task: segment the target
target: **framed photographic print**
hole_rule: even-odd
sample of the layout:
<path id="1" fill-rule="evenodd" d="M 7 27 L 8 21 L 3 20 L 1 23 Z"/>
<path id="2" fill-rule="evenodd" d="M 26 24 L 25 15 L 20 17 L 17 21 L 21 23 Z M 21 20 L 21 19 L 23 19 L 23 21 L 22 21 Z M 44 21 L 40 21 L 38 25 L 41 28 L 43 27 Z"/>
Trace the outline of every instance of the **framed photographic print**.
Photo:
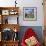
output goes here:
<path id="1" fill-rule="evenodd" d="M 9 10 L 2 10 L 2 15 L 9 15 Z"/>
<path id="2" fill-rule="evenodd" d="M 24 7 L 23 10 L 23 19 L 29 21 L 31 21 L 29 20 L 33 21 L 37 20 L 37 8 L 35 7 Z"/>

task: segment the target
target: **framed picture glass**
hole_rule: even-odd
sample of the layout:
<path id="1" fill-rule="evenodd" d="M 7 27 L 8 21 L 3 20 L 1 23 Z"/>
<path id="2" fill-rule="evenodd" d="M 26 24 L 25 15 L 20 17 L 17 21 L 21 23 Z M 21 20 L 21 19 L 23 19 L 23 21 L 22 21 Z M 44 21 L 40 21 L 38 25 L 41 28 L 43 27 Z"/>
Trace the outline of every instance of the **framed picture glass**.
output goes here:
<path id="1" fill-rule="evenodd" d="M 33 21 L 37 20 L 37 8 L 35 7 L 24 7 L 23 10 L 23 19 L 29 21 L 31 21 L 29 20 Z"/>
<path id="2" fill-rule="evenodd" d="M 2 15 L 9 15 L 9 10 L 2 10 Z"/>

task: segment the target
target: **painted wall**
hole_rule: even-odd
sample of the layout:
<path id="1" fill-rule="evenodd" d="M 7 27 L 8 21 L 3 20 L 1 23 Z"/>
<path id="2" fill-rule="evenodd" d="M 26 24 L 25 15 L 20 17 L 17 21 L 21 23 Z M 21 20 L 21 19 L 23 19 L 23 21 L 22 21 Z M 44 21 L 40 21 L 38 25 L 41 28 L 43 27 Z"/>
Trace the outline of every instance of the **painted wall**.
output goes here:
<path id="1" fill-rule="evenodd" d="M 19 22 L 20 26 L 43 26 L 44 23 L 43 22 L 44 17 L 43 14 L 43 5 L 42 4 L 43 0 L 38 0 L 40 1 L 36 0 L 29 0 L 31 1 L 25 0 L 19 0 L 21 1 L 17 0 L 17 4 L 18 2 L 17 7 L 19 7 L 19 12 L 20 10 L 19 14 L 20 12 L 19 16 L 20 14 L 19 18 Z M 37 21 L 24 21 L 23 18 L 23 7 L 36 7 L 37 9 Z M 10 7 L 11 5 L 11 7 L 15 6 L 15 5 L 14 1 L 16 0 L 0 0 L 0 6 L 2 7 L 6 6 L 4 7 Z"/>
<path id="2" fill-rule="evenodd" d="M 42 0 L 37 1 L 39 0 L 32 0 L 28 1 L 27 0 L 23 1 L 21 5 L 21 8 L 20 15 L 21 13 L 20 18 L 21 22 L 20 20 L 20 25 L 25 26 L 43 26 L 43 11 Z M 23 7 L 37 7 L 37 21 L 24 21 L 23 18 Z"/>

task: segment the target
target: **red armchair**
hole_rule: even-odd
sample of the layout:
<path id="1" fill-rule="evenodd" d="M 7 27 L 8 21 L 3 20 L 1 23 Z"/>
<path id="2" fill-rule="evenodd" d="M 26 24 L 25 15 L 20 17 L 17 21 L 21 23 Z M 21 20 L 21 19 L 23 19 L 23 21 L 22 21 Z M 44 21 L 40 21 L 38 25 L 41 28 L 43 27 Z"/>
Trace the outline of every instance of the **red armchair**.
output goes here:
<path id="1" fill-rule="evenodd" d="M 40 42 L 37 40 L 36 36 L 37 38 L 37 36 L 35 32 L 34 32 L 32 28 L 28 28 L 25 33 L 23 38 L 22 39 L 21 45 L 23 46 L 30 46 L 32 45 L 27 45 L 28 43 L 28 41 L 26 44 L 25 40 L 28 39 L 27 42 L 31 37 L 33 40 L 32 36 L 33 36 L 35 40 L 36 37 L 36 43 L 34 46 L 41 46 Z M 29 44 L 31 44 L 30 42 Z"/>

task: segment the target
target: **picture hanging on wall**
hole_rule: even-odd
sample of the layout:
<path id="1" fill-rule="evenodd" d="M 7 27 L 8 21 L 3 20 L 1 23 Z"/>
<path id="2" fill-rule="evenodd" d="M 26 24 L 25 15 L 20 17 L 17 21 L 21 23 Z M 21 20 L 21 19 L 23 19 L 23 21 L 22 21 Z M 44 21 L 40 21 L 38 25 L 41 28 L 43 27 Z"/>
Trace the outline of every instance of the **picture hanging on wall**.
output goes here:
<path id="1" fill-rule="evenodd" d="M 23 7 L 23 19 L 29 21 L 33 21 L 37 20 L 37 8 L 35 7 Z"/>

